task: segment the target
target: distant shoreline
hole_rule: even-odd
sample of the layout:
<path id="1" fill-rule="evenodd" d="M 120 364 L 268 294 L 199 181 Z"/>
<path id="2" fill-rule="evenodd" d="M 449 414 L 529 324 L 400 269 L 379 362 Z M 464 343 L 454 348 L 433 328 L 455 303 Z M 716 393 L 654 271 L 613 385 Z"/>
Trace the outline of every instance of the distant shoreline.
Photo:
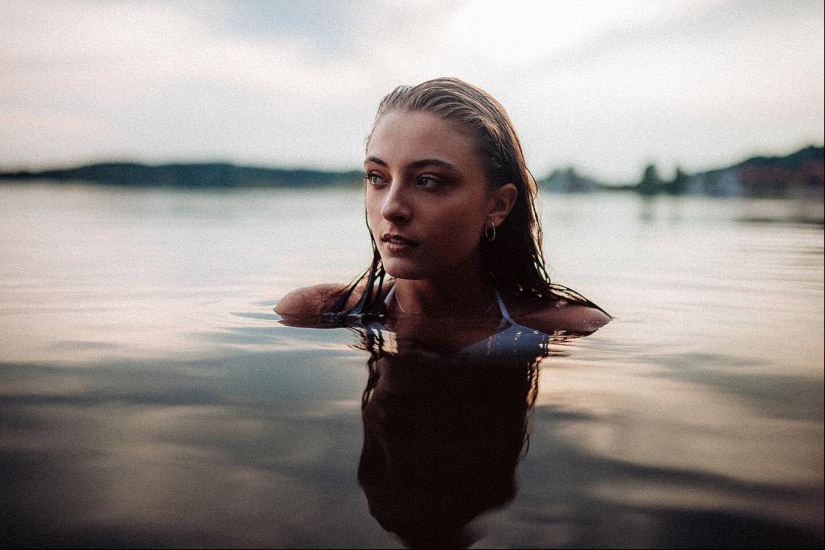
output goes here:
<path id="1" fill-rule="evenodd" d="M 280 187 L 324 187 L 340 185 L 355 185 L 361 182 L 361 171 L 328 171 L 305 169 L 292 169 L 239 166 L 229 163 L 180 163 L 155 165 L 127 162 L 111 162 L 86 165 L 72 168 L 30 171 L 0 172 L 0 180 L 15 181 L 50 180 L 57 182 L 83 182 L 102 185 L 148 187 L 219 188 Z"/>
<path id="2" fill-rule="evenodd" d="M 672 181 L 659 180 L 654 165 L 648 167 L 641 181 L 622 185 L 609 185 L 581 175 L 573 168 L 557 170 L 537 181 L 540 189 L 551 192 L 580 193 L 603 191 L 633 192 L 650 196 L 658 194 L 755 197 L 760 198 L 801 198 L 809 200 L 822 200 L 825 175 L 825 147 L 809 146 L 784 157 L 753 157 L 730 166 L 689 175 L 679 170 Z M 4 182 L 48 181 L 61 184 L 82 182 L 88 184 L 127 187 L 155 187 L 197 189 L 289 188 L 324 188 L 337 186 L 354 187 L 362 184 L 361 170 L 335 171 L 241 166 L 225 162 L 179 163 L 152 165 L 134 162 L 104 162 L 68 168 L 33 171 L 25 170 L 0 172 L 0 186 Z"/>

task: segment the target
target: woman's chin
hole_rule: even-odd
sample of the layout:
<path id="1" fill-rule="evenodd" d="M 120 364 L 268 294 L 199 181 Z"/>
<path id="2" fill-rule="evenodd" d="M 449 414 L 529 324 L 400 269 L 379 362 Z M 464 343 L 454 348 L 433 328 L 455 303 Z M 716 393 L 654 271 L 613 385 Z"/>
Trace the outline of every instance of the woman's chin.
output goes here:
<path id="1" fill-rule="evenodd" d="M 420 266 L 413 265 L 409 262 L 395 258 L 382 259 L 382 261 L 385 271 L 392 277 L 398 279 L 406 279 L 415 280 L 427 278 L 427 274 L 422 270 Z"/>

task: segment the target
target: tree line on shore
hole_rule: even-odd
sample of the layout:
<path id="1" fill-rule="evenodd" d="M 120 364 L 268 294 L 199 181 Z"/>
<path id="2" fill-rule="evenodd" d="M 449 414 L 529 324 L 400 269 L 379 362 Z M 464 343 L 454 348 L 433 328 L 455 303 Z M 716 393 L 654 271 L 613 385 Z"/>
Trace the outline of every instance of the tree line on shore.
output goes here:
<path id="1" fill-rule="evenodd" d="M 753 157 L 731 166 L 690 174 L 678 167 L 672 179 L 662 178 L 656 165 L 651 163 L 645 167 L 638 181 L 623 185 L 605 185 L 592 178 L 582 175 L 574 168 L 557 170 L 539 182 L 543 189 L 556 192 L 589 192 L 605 190 L 634 192 L 644 197 L 651 197 L 661 194 L 676 196 L 684 195 L 731 196 L 766 198 L 801 198 L 822 200 L 825 180 L 825 148 L 814 146 L 808 146 L 786 156 L 767 157 L 763 156 Z"/>

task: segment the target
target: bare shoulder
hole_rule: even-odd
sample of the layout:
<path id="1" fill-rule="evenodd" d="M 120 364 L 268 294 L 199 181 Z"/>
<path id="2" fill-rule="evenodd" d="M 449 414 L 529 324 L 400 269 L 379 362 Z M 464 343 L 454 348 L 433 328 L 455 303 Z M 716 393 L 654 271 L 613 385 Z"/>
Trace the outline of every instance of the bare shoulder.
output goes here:
<path id="1" fill-rule="evenodd" d="M 275 312 L 284 317 L 297 318 L 303 318 L 316 317 L 322 314 L 332 299 L 346 289 L 346 285 L 338 284 L 322 284 L 313 286 L 300 288 L 290 292 L 278 301 L 275 307 Z"/>
<path id="2" fill-rule="evenodd" d="M 513 313 L 517 321 L 521 324 L 549 334 L 558 331 L 563 331 L 573 334 L 586 335 L 594 332 L 609 323 L 612 317 L 599 308 L 569 300 L 559 300 L 551 303 L 537 302 L 527 299 L 515 299 L 513 303 Z"/>

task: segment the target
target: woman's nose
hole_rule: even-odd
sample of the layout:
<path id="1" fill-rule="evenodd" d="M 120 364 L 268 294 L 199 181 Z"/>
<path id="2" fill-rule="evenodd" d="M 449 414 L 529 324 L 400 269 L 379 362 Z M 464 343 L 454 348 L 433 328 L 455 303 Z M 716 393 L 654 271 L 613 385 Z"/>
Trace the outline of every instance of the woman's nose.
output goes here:
<path id="1" fill-rule="evenodd" d="M 402 185 L 394 183 L 391 185 L 381 209 L 381 214 L 383 218 L 394 223 L 402 223 L 408 221 L 411 215 L 411 209 Z"/>

